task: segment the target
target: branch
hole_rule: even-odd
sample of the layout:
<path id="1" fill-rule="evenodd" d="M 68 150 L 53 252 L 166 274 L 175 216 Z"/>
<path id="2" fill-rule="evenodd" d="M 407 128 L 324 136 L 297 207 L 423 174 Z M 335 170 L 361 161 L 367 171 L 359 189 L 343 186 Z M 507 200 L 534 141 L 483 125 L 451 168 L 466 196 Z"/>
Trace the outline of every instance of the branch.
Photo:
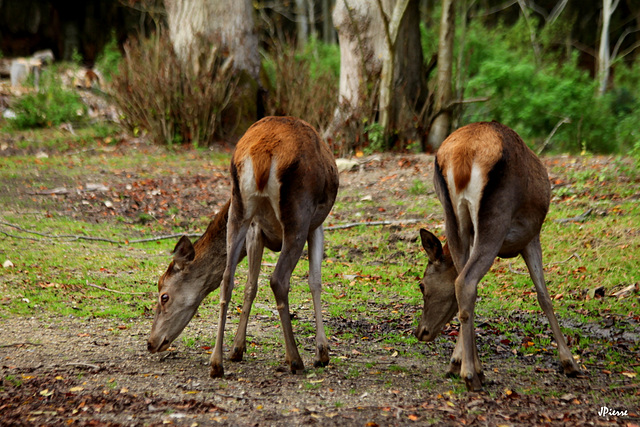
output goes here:
<path id="1" fill-rule="evenodd" d="M 68 239 L 71 241 L 83 240 L 92 241 L 100 241 L 109 243 L 122 245 L 138 243 L 142 243 L 162 240 L 176 238 L 184 236 L 191 237 L 200 237 L 202 233 L 177 233 L 146 238 L 136 239 L 126 239 L 122 241 L 114 240 L 106 238 L 80 235 L 61 235 L 42 233 L 25 229 L 17 225 L 6 222 L 0 220 L 0 225 L 3 225 L 14 228 L 20 231 L 45 237 L 49 239 Z M 21 239 L 27 239 L 37 241 L 42 241 L 48 239 L 40 239 L 13 235 L 1 230 L 0 233 L 4 234 L 9 237 Z"/>
<path id="2" fill-rule="evenodd" d="M 592 214 L 593 210 L 591 207 L 590 209 L 589 209 L 583 213 L 575 217 L 567 218 L 556 219 L 553 221 L 557 223 L 578 222 L 583 222 Z"/>
<path id="3" fill-rule="evenodd" d="M 628 27 L 618 39 L 615 45 L 611 55 L 612 58 L 616 59 L 618 55 L 618 52 L 626 36 L 632 33 L 640 31 L 640 28 L 630 29 Z M 632 47 L 634 48 L 637 47 L 637 41 Z"/>
<path id="4" fill-rule="evenodd" d="M 325 227 L 324 228 L 325 231 L 329 231 L 345 229 L 352 228 L 360 226 L 369 226 L 392 225 L 396 225 L 413 224 L 417 223 L 422 222 L 422 220 L 414 219 L 406 219 L 408 220 L 387 221 L 389 220 L 378 221 L 360 222 L 350 223 Z"/>
<path id="5" fill-rule="evenodd" d="M 101 290 L 107 291 L 119 294 L 128 295 L 147 295 L 154 292 L 148 291 L 150 292 L 124 292 L 111 289 L 97 285 L 90 283 L 87 280 L 86 285 L 89 286 L 100 289 Z"/>
<path id="6" fill-rule="evenodd" d="M 15 347 L 25 346 L 29 345 L 34 346 L 42 346 L 43 344 L 28 342 L 25 342 L 21 343 L 15 343 L 3 345 L 0 345 L 0 348 Z"/>
<path id="7" fill-rule="evenodd" d="M 540 155 L 545 148 L 546 148 L 550 141 L 553 136 L 561 125 L 567 123 L 571 123 L 571 120 L 567 117 L 565 117 L 559 121 L 552 130 L 551 132 L 544 142 L 540 149 L 538 150 L 537 155 Z"/>

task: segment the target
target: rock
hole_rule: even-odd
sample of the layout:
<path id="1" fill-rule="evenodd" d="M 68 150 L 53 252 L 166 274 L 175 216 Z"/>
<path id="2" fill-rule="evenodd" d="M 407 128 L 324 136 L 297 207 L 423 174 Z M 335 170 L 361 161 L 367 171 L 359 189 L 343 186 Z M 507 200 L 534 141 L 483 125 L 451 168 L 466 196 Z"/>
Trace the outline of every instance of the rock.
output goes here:
<path id="1" fill-rule="evenodd" d="M 347 172 L 352 170 L 356 168 L 359 164 L 357 160 L 340 158 L 336 160 L 336 164 L 340 173 L 343 172 Z"/>

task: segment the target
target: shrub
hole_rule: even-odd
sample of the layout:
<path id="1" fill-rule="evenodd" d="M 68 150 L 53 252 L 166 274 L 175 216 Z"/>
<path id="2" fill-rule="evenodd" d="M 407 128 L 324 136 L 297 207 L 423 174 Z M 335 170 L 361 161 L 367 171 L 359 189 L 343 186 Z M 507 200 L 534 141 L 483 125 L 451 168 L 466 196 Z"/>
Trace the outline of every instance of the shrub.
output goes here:
<path id="1" fill-rule="evenodd" d="M 312 40 L 303 51 L 298 50 L 291 44 L 284 44 L 276 43 L 272 54 L 268 56 L 264 64 L 269 80 L 270 89 L 267 97 L 266 110 L 267 115 L 288 115 L 298 117 L 308 122 L 322 134 L 327 127 L 332 118 L 337 105 L 337 100 L 339 68 L 339 52 L 336 46 L 331 46 Z"/>
<path id="2" fill-rule="evenodd" d="M 640 116 L 640 103 L 630 94 L 637 93 L 638 83 L 637 72 L 626 70 L 623 64 L 617 64 L 616 77 L 621 76 L 616 85 L 620 90 L 613 91 L 600 97 L 596 96 L 596 83 L 585 71 L 578 68 L 576 56 L 570 57 L 560 55 L 556 46 L 543 44 L 538 64 L 535 59 L 529 41 L 528 30 L 522 21 L 509 28 L 499 25 L 491 31 L 474 22 L 470 27 L 466 43 L 467 71 L 469 79 L 465 92 L 467 98 L 489 96 L 488 102 L 465 105 L 461 119 L 462 124 L 474 121 L 495 119 L 513 128 L 528 142 L 540 146 L 563 120 L 569 120 L 558 127 L 548 147 L 552 150 L 575 152 L 586 150 L 594 152 L 615 152 L 634 145 L 638 136 L 633 126 Z M 538 41 L 544 43 L 544 37 Z"/>
<path id="3" fill-rule="evenodd" d="M 154 142 L 165 145 L 191 142 L 196 145 L 207 146 L 222 136 L 222 116 L 229 107 L 239 79 L 230 62 L 222 56 L 211 40 L 193 44 L 199 46 L 205 45 L 213 47 L 206 58 L 190 58 L 189 64 L 197 62 L 201 65 L 197 68 L 183 65 L 174 52 L 168 37 L 161 35 L 139 42 L 132 42 L 125 46 L 125 56 L 113 81 L 113 96 L 122 113 L 121 121 L 126 128 L 135 133 L 141 128 L 149 133 Z"/>
<path id="4" fill-rule="evenodd" d="M 17 116 L 10 122 L 19 129 L 24 129 L 57 126 L 66 122 L 80 122 L 85 118 L 86 108 L 77 92 L 64 88 L 55 68 L 50 68 L 43 71 L 41 76 L 38 90 L 24 95 L 16 99 L 11 106 Z"/>

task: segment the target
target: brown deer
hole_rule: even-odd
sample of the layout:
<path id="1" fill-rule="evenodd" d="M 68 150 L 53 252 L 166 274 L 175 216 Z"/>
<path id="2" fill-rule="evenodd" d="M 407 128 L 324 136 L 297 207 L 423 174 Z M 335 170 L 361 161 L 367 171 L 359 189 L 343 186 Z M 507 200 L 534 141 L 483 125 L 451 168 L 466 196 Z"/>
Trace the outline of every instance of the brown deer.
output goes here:
<path id="1" fill-rule="evenodd" d="M 541 162 L 513 130 L 496 122 L 481 122 L 465 126 L 452 133 L 442 144 L 436 155 L 434 177 L 435 190 L 444 210 L 447 243 L 443 248 L 438 238 L 427 230 L 420 230 L 421 241 L 429 259 L 420 287 L 423 293 L 424 307 L 415 335 L 421 341 L 432 341 L 457 312 L 460 323 L 460 330 L 449 368 L 449 374 L 462 376 L 468 390 L 482 390 L 483 373 L 475 342 L 474 313 L 478 283 L 491 267 L 496 257 L 509 258 L 522 254 L 536 289 L 539 303 L 548 319 L 557 345 L 561 363 L 566 376 L 576 376 L 579 371 L 559 327 L 544 280 L 540 239 L 540 231 L 550 204 L 550 186 L 545 168 Z"/>
<path id="2" fill-rule="evenodd" d="M 288 117 L 266 117 L 251 126 L 237 144 L 231 162 L 232 194 L 230 200 L 211 223 L 205 233 L 193 246 L 187 237 L 181 238 L 174 251 L 174 258 L 159 282 L 159 299 L 148 348 L 152 352 L 165 350 L 191 319 L 204 296 L 220 286 L 220 309 L 216 343 L 211 359 L 211 377 L 221 377 L 224 373 L 222 360 L 224 332 L 228 306 L 233 288 L 236 265 L 247 253 L 249 270 L 241 316 L 230 360 L 241 361 L 246 347 L 246 329 L 251 308 L 255 296 L 264 247 L 281 253 L 269 282 L 274 293 L 285 339 L 286 360 L 293 373 L 305 370 L 295 342 L 290 318 L 288 295 L 291 275 L 307 241 L 309 257 L 309 285 L 311 290 L 316 323 L 316 366 L 326 366 L 329 361 L 329 350 L 321 315 L 321 265 L 324 241 L 322 224 L 329 213 L 336 198 L 339 182 L 337 168 L 332 153 L 313 128 L 304 121 Z"/>

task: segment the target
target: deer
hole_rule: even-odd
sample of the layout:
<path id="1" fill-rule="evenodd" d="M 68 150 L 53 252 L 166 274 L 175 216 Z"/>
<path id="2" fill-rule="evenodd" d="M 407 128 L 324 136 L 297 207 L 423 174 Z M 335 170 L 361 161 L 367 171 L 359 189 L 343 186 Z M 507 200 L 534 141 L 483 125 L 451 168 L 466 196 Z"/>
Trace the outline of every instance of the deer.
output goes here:
<path id="1" fill-rule="evenodd" d="M 210 363 L 210 377 L 215 378 L 224 377 L 223 354 L 224 331 L 238 263 L 246 256 L 248 260 L 248 274 L 242 310 L 230 357 L 231 361 L 241 361 L 246 350 L 246 330 L 251 309 L 256 293 L 264 248 L 280 253 L 269 282 L 274 295 L 285 341 L 285 360 L 293 374 L 304 372 L 304 364 L 294 339 L 288 300 L 291 274 L 301 256 L 304 246 L 308 242 L 309 271 L 308 280 L 313 302 L 316 331 L 316 351 L 314 366 L 327 366 L 329 362 L 329 346 L 322 319 L 321 296 L 321 267 L 324 245 L 323 223 L 334 205 L 339 185 L 338 171 L 332 152 L 313 127 L 302 120 L 291 117 L 265 117 L 252 125 L 237 143 L 230 162 L 231 197 L 194 245 L 183 235 L 176 245 L 171 263 L 158 282 L 158 302 L 148 346 L 150 353 L 166 350 L 189 322 L 206 295 L 220 287 L 220 308 L 216 340 Z"/>
<path id="2" fill-rule="evenodd" d="M 421 341 L 432 341 L 439 335 L 445 325 L 457 314 L 460 324 L 460 328 L 448 371 L 448 376 L 461 376 L 469 392 L 482 390 L 484 377 L 475 342 L 474 315 L 478 283 L 490 269 L 496 257 L 511 258 L 522 255 L 537 293 L 537 299 L 548 320 L 557 345 L 559 358 L 565 375 L 575 377 L 580 373 L 558 324 L 544 280 L 540 234 L 550 203 L 551 189 L 546 169 L 538 157 L 527 146 L 516 132 L 504 125 L 494 121 L 473 123 L 460 128 L 449 135 L 441 145 L 435 156 L 433 181 L 436 193 L 444 211 L 446 242 L 444 246 L 434 234 L 424 229 L 420 230 L 421 243 L 428 256 L 428 262 L 420 286 L 423 297 L 423 311 L 414 335 Z"/>

